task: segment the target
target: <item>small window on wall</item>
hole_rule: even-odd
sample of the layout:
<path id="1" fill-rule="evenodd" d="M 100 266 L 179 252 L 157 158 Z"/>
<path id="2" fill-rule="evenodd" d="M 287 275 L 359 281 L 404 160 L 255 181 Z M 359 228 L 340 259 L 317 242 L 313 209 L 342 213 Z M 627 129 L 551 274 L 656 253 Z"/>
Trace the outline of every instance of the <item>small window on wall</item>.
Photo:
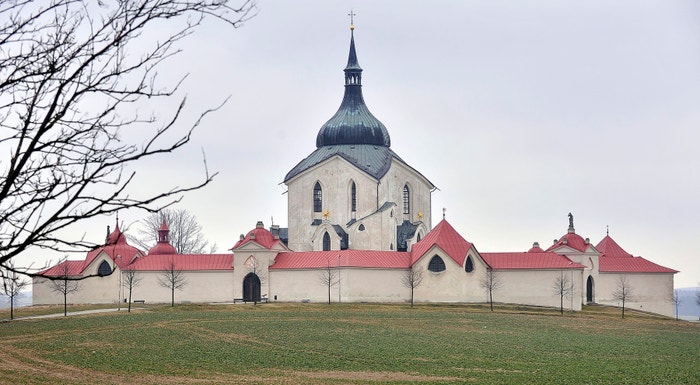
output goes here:
<path id="1" fill-rule="evenodd" d="M 433 256 L 429 263 L 428 270 L 432 272 L 441 272 L 445 270 L 446 268 L 445 264 L 442 258 L 437 255 L 436 255 L 434 256 Z"/>
<path id="2" fill-rule="evenodd" d="M 106 276 L 111 274 L 112 273 L 112 269 L 110 265 L 107 261 L 102 261 L 98 268 L 98 273 L 97 271 L 98 276 Z"/>
<path id="3" fill-rule="evenodd" d="M 408 185 L 404 185 L 403 190 L 403 214 L 410 214 L 410 191 Z"/>
<path id="4" fill-rule="evenodd" d="M 465 271 L 468 273 L 472 272 L 474 269 L 473 260 L 472 262 L 471 256 L 468 256 L 468 257 L 465 264 Z"/>
<path id="5" fill-rule="evenodd" d="M 314 212 L 322 212 L 322 189 L 320 183 L 317 182 L 314 187 L 313 192 L 313 202 Z"/>
<path id="6" fill-rule="evenodd" d="M 329 232 L 325 232 L 323 236 L 323 251 L 327 251 L 331 250 L 331 242 L 330 235 L 327 233 Z"/>
<path id="7" fill-rule="evenodd" d="M 356 186 L 354 182 L 352 182 L 351 187 L 351 210 L 352 212 L 356 212 L 357 210 L 357 203 Z"/>

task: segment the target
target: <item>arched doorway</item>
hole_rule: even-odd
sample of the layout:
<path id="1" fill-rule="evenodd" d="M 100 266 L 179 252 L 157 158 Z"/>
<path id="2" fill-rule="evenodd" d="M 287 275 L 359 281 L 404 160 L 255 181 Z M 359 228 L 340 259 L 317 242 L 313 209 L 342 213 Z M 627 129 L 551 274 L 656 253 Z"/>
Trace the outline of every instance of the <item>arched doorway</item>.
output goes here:
<path id="1" fill-rule="evenodd" d="M 258 276 L 254 273 L 250 273 L 245 276 L 243 283 L 243 300 L 247 302 L 256 302 L 260 301 L 261 282 Z"/>
<path id="2" fill-rule="evenodd" d="M 586 289 L 586 302 L 589 303 L 593 303 L 594 301 L 594 284 L 592 276 L 589 276 L 587 280 Z"/>

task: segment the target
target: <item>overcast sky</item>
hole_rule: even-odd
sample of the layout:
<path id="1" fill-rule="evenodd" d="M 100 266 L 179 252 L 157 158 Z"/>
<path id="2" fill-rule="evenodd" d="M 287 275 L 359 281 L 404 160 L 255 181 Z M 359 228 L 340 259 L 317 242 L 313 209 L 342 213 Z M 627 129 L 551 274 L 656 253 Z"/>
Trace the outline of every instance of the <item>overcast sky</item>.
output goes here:
<path id="1" fill-rule="evenodd" d="M 349 46 L 349 10 L 354 9 L 357 54 L 363 70 L 364 98 L 371 112 L 389 128 L 393 150 L 440 189 L 433 194 L 433 227 L 440 220 L 444 206 L 447 220 L 481 252 L 527 251 L 536 240 L 545 248 L 567 231 L 569 211 L 574 215 L 576 232 L 596 244 L 609 233 L 627 252 L 680 271 L 675 280 L 676 288 L 700 284 L 700 2 L 694 1 L 391 1 L 260 1 L 258 15 L 238 30 L 213 21 L 187 40 L 181 55 L 161 71 L 165 78 L 190 73 L 185 83 L 191 112 L 214 106 L 230 95 L 227 105 L 204 121 L 192 143 L 183 151 L 143 164 L 140 182 L 144 189 L 184 184 L 202 174 L 201 152 L 204 148 L 209 169 L 220 173 L 211 185 L 184 198 L 179 207 L 190 209 L 198 218 L 208 238 L 224 252 L 259 221 L 287 226 L 284 174 L 315 149 L 316 132 L 336 112 L 343 95 L 343 73 Z M 114 218 L 108 218 L 80 231 L 98 243 Z M 145 214 L 134 211 L 119 214 L 127 228 Z"/>

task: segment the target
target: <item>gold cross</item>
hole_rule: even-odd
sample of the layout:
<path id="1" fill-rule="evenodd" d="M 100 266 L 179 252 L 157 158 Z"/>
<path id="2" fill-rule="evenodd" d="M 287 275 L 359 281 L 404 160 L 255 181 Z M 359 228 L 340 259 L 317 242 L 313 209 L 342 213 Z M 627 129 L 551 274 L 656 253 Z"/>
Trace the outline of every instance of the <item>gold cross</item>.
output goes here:
<path id="1" fill-rule="evenodd" d="M 351 8 L 351 12 L 347 15 L 351 17 L 351 28 L 354 27 L 354 16 L 356 16 L 356 15 Z"/>

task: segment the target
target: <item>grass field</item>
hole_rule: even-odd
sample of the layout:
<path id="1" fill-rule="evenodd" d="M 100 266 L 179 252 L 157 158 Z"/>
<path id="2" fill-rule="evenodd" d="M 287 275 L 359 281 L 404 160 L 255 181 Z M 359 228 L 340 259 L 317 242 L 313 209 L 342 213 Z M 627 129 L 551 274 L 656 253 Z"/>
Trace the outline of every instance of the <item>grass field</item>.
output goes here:
<path id="1" fill-rule="evenodd" d="M 129 313 L 116 312 L 38 320 L 22 320 L 0 324 L 0 383 L 17 384 L 255 384 L 371 384 L 386 383 L 573 384 L 700 384 L 700 325 L 634 313 L 622 320 L 617 309 L 597 307 L 562 316 L 553 310 L 499 306 L 493 314 L 482 306 L 421 305 L 412 309 L 405 305 L 339 304 L 268 304 L 264 305 L 191 305 L 154 307 Z"/>

